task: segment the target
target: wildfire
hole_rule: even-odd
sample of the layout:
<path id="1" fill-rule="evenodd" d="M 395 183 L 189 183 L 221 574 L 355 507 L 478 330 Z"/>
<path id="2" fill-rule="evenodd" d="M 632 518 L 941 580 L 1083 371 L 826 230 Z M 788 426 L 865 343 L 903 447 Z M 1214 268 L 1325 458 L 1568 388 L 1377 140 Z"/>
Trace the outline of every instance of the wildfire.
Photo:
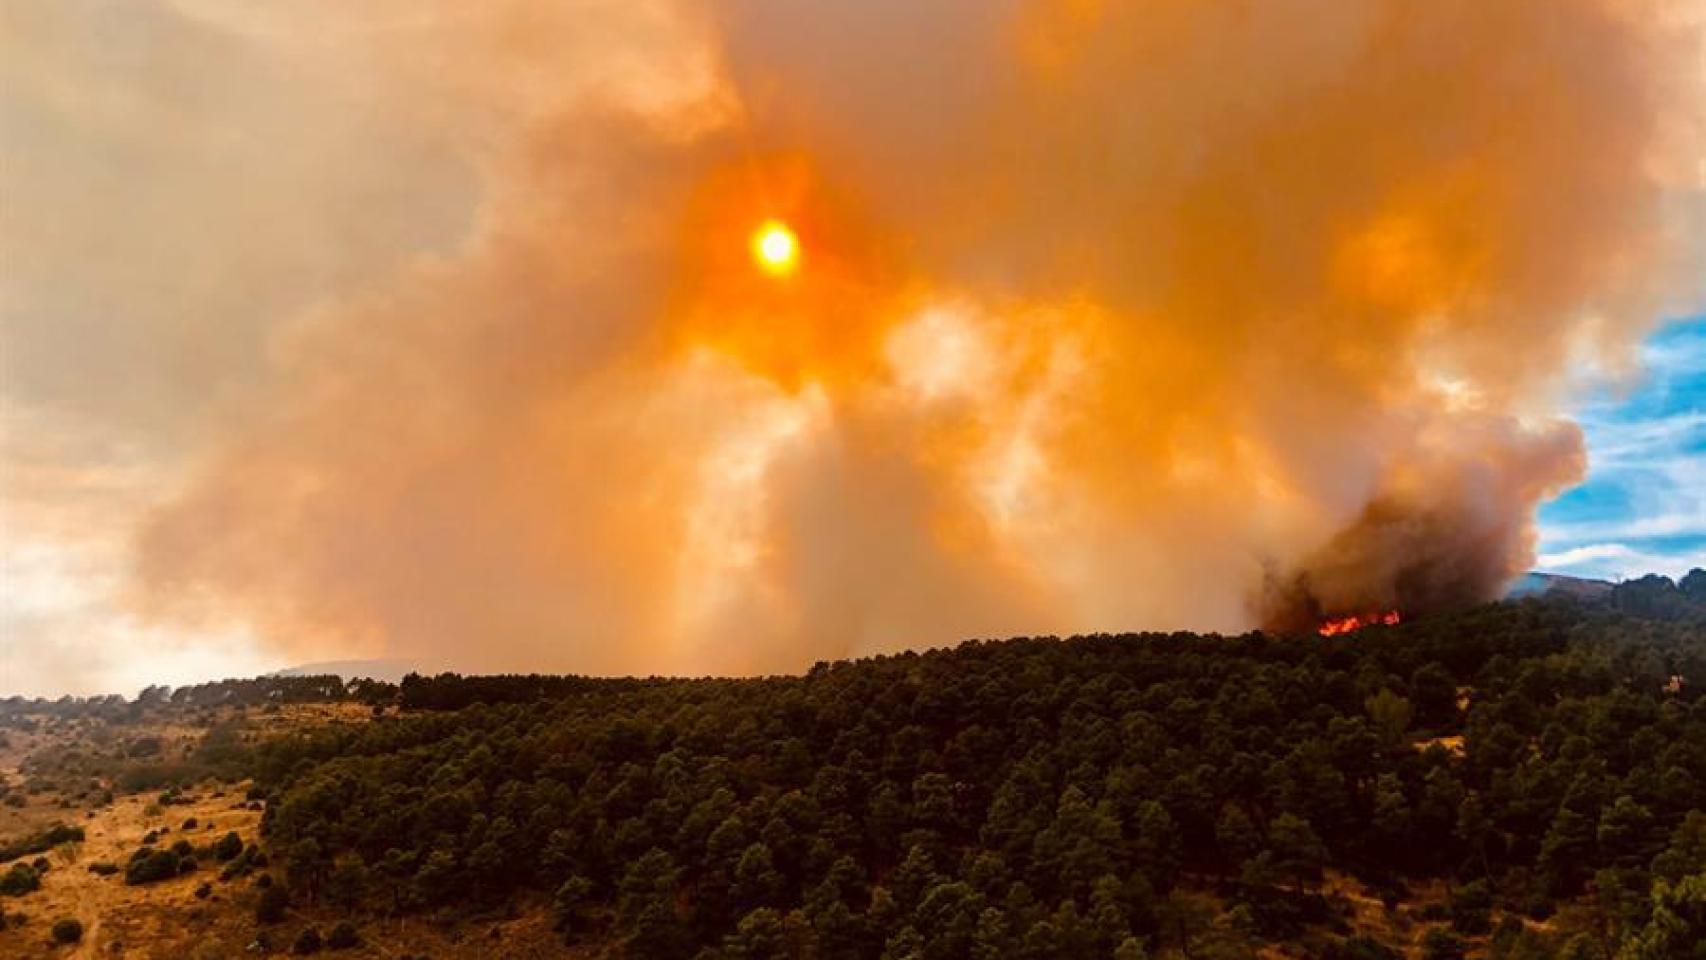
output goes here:
<path id="1" fill-rule="evenodd" d="M 1317 629 L 1320 636 L 1329 637 L 1350 633 L 1368 626 L 1379 625 L 1391 626 L 1399 624 L 1403 619 L 1397 610 L 1363 615 L 1354 615 L 1324 620 Z"/>

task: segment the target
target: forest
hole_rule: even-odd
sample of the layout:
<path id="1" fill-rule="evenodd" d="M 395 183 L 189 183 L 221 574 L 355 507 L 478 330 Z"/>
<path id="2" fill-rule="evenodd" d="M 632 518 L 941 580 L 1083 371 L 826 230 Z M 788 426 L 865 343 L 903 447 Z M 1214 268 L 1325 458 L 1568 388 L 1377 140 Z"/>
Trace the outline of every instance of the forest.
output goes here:
<path id="1" fill-rule="evenodd" d="M 305 731 L 221 753 L 269 799 L 262 826 L 279 884 L 268 909 L 329 908 L 357 923 L 410 915 L 484 915 L 547 908 L 565 942 L 633 958 L 919 958 L 1251 958 L 1266 943 L 1332 959 L 1406 956 L 1404 943 L 1349 929 L 1347 889 L 1369 890 L 1386 911 L 1433 892 L 1407 942 L 1425 957 L 1706 958 L 1706 571 L 1677 583 L 1655 577 L 1621 585 L 1602 602 L 1555 596 L 1497 603 L 1334 637 L 1161 634 L 971 641 L 954 648 L 818 664 L 802 676 L 694 680 L 425 676 L 361 689 L 383 715 L 373 722 Z"/>

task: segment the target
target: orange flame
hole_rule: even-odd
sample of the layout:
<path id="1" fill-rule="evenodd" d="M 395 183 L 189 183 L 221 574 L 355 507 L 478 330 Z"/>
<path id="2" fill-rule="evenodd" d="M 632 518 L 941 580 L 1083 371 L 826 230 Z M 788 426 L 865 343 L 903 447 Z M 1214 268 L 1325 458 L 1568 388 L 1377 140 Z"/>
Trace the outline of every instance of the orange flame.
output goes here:
<path id="1" fill-rule="evenodd" d="M 1325 620 L 1318 628 L 1318 633 L 1325 638 L 1349 633 L 1370 625 L 1382 625 L 1391 626 L 1399 624 L 1403 619 L 1398 610 L 1363 615 L 1353 615 Z"/>

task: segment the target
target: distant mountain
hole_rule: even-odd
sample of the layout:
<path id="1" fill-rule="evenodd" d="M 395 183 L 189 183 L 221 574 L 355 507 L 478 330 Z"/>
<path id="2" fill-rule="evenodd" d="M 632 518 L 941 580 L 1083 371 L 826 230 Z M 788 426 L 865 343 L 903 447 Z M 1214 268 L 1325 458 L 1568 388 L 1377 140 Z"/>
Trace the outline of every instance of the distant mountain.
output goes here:
<path id="1" fill-rule="evenodd" d="M 1584 599 L 1602 599 L 1610 595 L 1615 585 L 1608 581 L 1530 571 L 1518 578 L 1507 590 L 1507 599 L 1554 594 L 1562 594 Z"/>
<path id="2" fill-rule="evenodd" d="M 367 678 L 384 682 L 397 683 L 407 674 L 420 668 L 410 661 L 395 659 L 351 659 L 310 663 L 287 668 L 270 673 L 265 676 L 288 677 L 336 675 L 346 681 L 357 678 Z"/>

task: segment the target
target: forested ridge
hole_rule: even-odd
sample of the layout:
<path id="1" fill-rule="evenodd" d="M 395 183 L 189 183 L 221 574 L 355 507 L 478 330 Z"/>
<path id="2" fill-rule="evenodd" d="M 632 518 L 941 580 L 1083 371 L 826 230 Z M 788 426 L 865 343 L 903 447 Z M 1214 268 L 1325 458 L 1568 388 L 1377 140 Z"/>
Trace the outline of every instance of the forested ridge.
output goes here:
<path id="1" fill-rule="evenodd" d="M 1706 577 L 1635 583 L 1600 604 L 1558 597 L 1501 603 L 1334 638 L 1168 634 L 1008 640 L 816 666 L 803 676 L 743 680 L 409 677 L 396 692 L 403 715 L 273 739 L 237 758 L 271 798 L 264 820 L 267 846 L 291 902 L 376 923 L 390 915 L 550 909 L 565 941 L 639 958 L 910 958 L 1247 957 L 1269 942 L 1312 956 L 1383 957 L 1407 943 L 1431 956 L 1701 957 L 1706 905 Z M 1393 909 L 1425 890 L 1445 893 L 1386 936 L 1350 925 L 1345 876 Z"/>

